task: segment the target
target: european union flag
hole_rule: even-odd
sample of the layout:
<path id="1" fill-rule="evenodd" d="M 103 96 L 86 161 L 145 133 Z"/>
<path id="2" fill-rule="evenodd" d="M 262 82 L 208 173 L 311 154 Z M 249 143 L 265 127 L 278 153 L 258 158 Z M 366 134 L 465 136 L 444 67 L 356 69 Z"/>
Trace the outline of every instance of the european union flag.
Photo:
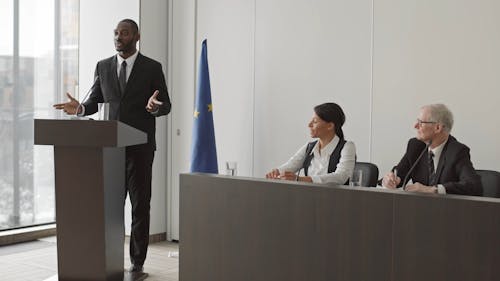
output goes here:
<path id="1" fill-rule="evenodd" d="M 218 173 L 218 168 L 216 148 L 213 118 L 213 108 L 211 99 L 211 95 L 208 64 L 207 57 L 207 44 L 206 39 L 202 42 L 202 47 L 198 69 L 196 101 L 195 100 L 193 135 L 191 150 L 191 172 Z"/>

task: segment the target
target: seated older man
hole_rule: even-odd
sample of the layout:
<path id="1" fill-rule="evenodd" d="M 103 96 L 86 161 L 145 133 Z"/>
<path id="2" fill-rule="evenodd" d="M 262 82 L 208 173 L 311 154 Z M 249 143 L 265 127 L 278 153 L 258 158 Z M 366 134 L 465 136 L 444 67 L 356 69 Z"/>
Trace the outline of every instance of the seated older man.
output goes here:
<path id="1" fill-rule="evenodd" d="M 384 187 L 392 189 L 404 186 L 406 191 L 447 194 L 482 195 L 482 187 L 480 179 L 473 166 L 470 159 L 469 148 L 460 142 L 450 134 L 453 124 L 453 116 L 450 110 L 443 104 L 430 104 L 422 107 L 414 127 L 417 131 L 417 137 L 409 140 L 406 152 L 397 166 L 384 176 L 382 183 Z M 411 178 L 412 184 L 406 185 Z"/>

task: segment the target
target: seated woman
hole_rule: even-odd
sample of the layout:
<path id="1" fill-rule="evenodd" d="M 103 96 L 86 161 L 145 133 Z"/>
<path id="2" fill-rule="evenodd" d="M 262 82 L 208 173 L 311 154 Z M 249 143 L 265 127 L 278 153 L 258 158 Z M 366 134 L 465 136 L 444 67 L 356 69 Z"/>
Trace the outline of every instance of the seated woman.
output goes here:
<path id="1" fill-rule="evenodd" d="M 354 170 L 356 150 L 353 142 L 345 140 L 342 128 L 345 121 L 345 116 L 343 111 L 340 106 L 335 103 L 325 103 L 315 107 L 312 119 L 309 124 L 311 138 L 317 138 L 317 140 L 306 144 L 302 147 L 284 164 L 266 174 L 266 178 L 323 183 L 348 184 L 348 181 Z M 299 176 L 302 168 L 305 176 Z"/>

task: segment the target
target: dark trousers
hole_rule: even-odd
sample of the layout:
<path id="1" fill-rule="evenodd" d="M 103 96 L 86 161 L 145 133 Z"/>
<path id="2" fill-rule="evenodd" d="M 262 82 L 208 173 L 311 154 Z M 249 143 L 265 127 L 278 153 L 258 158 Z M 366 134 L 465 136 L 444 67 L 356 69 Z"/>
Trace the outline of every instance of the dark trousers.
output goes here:
<path id="1" fill-rule="evenodd" d="M 130 241 L 130 257 L 132 265 L 143 265 L 146 258 L 149 241 L 150 213 L 151 187 L 152 167 L 154 156 L 154 149 L 147 145 L 137 145 L 126 148 L 126 191 L 128 192 L 132 209 L 132 217 Z"/>

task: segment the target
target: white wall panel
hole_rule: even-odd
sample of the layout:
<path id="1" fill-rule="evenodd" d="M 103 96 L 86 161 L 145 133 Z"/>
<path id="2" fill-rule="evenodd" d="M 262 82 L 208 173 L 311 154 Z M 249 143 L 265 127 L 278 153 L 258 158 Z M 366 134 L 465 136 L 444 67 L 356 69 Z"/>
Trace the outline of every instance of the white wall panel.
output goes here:
<path id="1" fill-rule="evenodd" d="M 157 148 L 153 164 L 152 187 L 150 230 L 150 234 L 158 234 L 167 232 L 167 224 L 171 222 L 166 218 L 168 213 L 167 202 L 167 172 L 170 167 L 167 163 L 168 138 L 167 117 L 156 118 L 156 134 Z M 140 18 L 141 40 L 139 41 L 141 53 L 158 61 L 162 64 L 164 74 L 166 73 L 167 65 L 167 6 L 167 2 L 163 0 L 141 0 Z"/>
<path id="2" fill-rule="evenodd" d="M 254 6 L 254 0 L 222 0 L 218 1 L 206 0 L 198 0 L 197 15 L 197 63 L 203 39 L 207 39 L 212 100 L 214 107 L 214 121 L 219 169 L 219 173 L 224 173 L 226 169 L 224 165 L 226 161 L 236 161 L 238 165 L 237 169 L 238 175 L 252 176 L 253 140 L 253 112 L 254 108 L 253 83 L 253 62 Z"/>
<path id="3" fill-rule="evenodd" d="M 310 139 L 307 125 L 313 114 L 313 107 L 324 102 L 336 102 L 344 109 L 347 119 L 344 129 L 346 138 L 356 143 L 358 160 L 369 160 L 371 64 L 370 54 L 371 46 L 371 0 L 343 1 L 318 0 L 314 1 L 290 1 L 286 0 L 264 1 L 257 1 L 256 11 L 255 100 L 255 132 L 254 136 L 255 154 L 255 169 L 254 176 L 262 176 L 270 169 L 286 161 L 301 146 Z"/>
<path id="4" fill-rule="evenodd" d="M 195 86 L 195 52 L 196 48 L 195 39 L 195 0 L 171 0 L 169 8 L 169 14 L 172 18 L 171 23 L 169 39 L 169 63 L 168 80 L 172 105 L 172 110 L 170 114 L 171 126 L 169 148 L 171 159 L 170 165 L 171 169 L 170 184 L 171 184 L 170 215 L 168 219 L 170 219 L 171 232 L 169 235 L 169 239 L 179 240 L 179 174 L 189 172 L 190 149 L 193 118 L 193 110 Z"/>
<path id="5" fill-rule="evenodd" d="M 497 118 L 495 113 L 500 102 L 500 53 L 500 38 L 498 34 L 500 2 L 483 0 L 474 2 L 449 0 L 429 1 L 419 1 L 375 0 L 374 33 L 374 82 L 373 111 L 373 161 L 377 163 L 384 173 L 399 161 L 406 147 L 406 141 L 415 135 L 413 127 L 420 105 L 439 102 L 447 104 L 455 115 L 455 127 L 452 132 L 459 140 L 471 147 L 471 155 L 476 168 L 500 170 L 500 164 L 496 159 L 500 152 L 500 130 L 496 129 Z"/>

